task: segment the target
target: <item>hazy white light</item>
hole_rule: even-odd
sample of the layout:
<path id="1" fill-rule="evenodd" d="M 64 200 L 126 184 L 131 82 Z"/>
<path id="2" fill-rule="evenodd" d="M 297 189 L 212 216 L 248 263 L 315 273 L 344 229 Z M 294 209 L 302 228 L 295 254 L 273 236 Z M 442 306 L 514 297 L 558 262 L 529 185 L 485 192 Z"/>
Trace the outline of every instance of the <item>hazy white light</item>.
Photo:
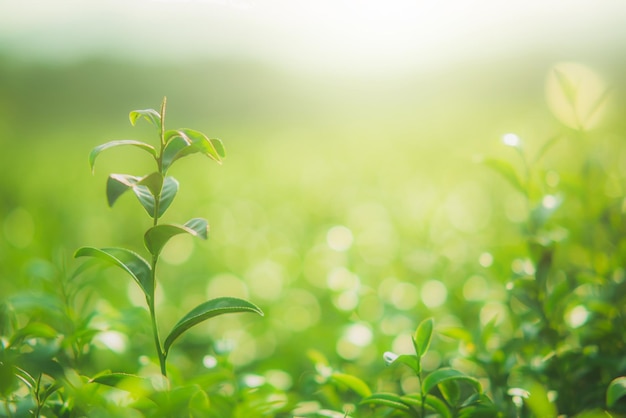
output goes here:
<path id="1" fill-rule="evenodd" d="M 336 251 L 345 251 L 349 249 L 352 245 L 353 241 L 353 235 L 350 229 L 344 226 L 338 225 L 340 226 L 335 226 L 329 229 L 326 236 L 328 245 L 330 248 Z"/>
<path id="2" fill-rule="evenodd" d="M 254 388 L 259 387 L 265 384 L 266 379 L 262 376 L 254 374 L 248 374 L 243 377 L 243 381 L 244 385 L 250 388 Z"/>
<path id="3" fill-rule="evenodd" d="M 427 307 L 432 308 L 438 307 L 445 303 L 447 296 L 447 290 L 444 284 L 437 280 L 430 280 L 422 285 L 422 291 L 421 295 L 422 301 Z"/>
<path id="4" fill-rule="evenodd" d="M 373 333 L 371 329 L 367 325 L 358 323 L 349 326 L 346 330 L 344 335 L 346 339 L 353 344 L 357 346 L 362 347 L 369 345 L 371 342 L 373 337 Z"/>
<path id="5" fill-rule="evenodd" d="M 463 287 L 463 297 L 468 301 L 478 301 L 483 300 L 488 297 L 487 286 L 487 282 L 482 276 L 474 275 L 469 278 L 465 283 Z"/>
<path id="6" fill-rule="evenodd" d="M 519 137 L 519 136 L 513 133 L 508 133 L 504 135 L 503 134 L 502 140 L 505 145 L 512 147 L 518 147 L 521 145 L 521 141 Z"/>
<path id="7" fill-rule="evenodd" d="M 120 354 L 126 351 L 127 345 L 127 337 L 123 334 L 117 331 L 110 330 L 99 333 L 96 338 L 101 343 L 110 350 Z"/>
<path id="8" fill-rule="evenodd" d="M 491 253 L 485 252 L 480 255 L 479 259 L 479 263 L 481 266 L 486 268 L 491 266 L 493 262 L 493 257 Z"/>
<path id="9" fill-rule="evenodd" d="M 571 310 L 567 316 L 567 321 L 569 325 L 573 328 L 577 328 L 585 324 L 589 317 L 589 312 L 583 305 L 578 305 Z"/>
<path id="10" fill-rule="evenodd" d="M 551 209 L 555 208 L 558 204 L 558 199 L 553 195 L 546 195 L 542 200 L 542 204 L 545 208 L 550 209 Z"/>
<path id="11" fill-rule="evenodd" d="M 391 293 L 391 301 L 395 307 L 401 310 L 408 310 L 414 308 L 419 300 L 419 294 L 418 290 L 416 286 L 412 284 L 404 282 L 399 282 L 393 289 Z"/>
<path id="12" fill-rule="evenodd" d="M 207 369 L 211 369 L 217 366 L 218 362 L 215 356 L 207 355 L 203 357 L 203 364 Z"/>

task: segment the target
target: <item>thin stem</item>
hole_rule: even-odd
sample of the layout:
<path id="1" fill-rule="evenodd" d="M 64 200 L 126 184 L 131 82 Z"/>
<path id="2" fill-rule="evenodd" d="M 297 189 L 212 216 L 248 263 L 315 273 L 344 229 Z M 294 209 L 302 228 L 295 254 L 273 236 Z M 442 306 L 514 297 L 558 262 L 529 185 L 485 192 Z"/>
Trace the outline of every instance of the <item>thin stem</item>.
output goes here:
<path id="1" fill-rule="evenodd" d="M 150 310 L 151 322 L 153 330 L 155 346 L 157 351 L 161 372 L 164 377 L 167 377 L 166 362 L 165 356 L 162 349 L 159 335 L 154 304 L 154 300 L 148 300 L 149 310 Z"/>
<path id="2" fill-rule="evenodd" d="M 166 362 L 166 356 L 162 347 L 159 334 L 155 308 L 155 293 L 157 284 L 156 277 L 156 268 L 158 261 L 158 253 L 152 256 L 151 271 L 151 279 L 153 286 L 153 294 L 149 297 L 146 298 L 149 308 L 151 319 L 151 323 L 153 331 L 154 341 L 159 361 L 161 372 L 164 377 L 167 377 Z M 166 98 L 164 97 L 161 108 L 160 141 L 160 151 L 157 161 L 158 171 L 161 175 L 163 174 L 162 165 L 162 159 L 165 146 L 165 118 Z M 160 200 L 160 192 L 159 196 L 155 196 L 155 205 L 153 217 L 153 226 L 157 226 L 158 224 Z"/>

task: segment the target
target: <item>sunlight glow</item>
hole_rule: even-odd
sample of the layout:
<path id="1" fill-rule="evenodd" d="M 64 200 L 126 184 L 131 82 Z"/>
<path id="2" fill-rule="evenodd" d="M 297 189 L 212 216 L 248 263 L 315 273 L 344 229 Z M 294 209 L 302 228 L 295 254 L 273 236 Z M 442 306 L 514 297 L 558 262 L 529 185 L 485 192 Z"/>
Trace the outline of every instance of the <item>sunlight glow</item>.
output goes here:
<path id="1" fill-rule="evenodd" d="M 422 296 L 422 302 L 429 308 L 434 308 L 438 307 L 442 305 L 446 302 L 448 293 L 445 285 L 441 282 L 437 280 L 430 280 L 425 283 L 422 287 L 421 298 Z"/>
<path id="2" fill-rule="evenodd" d="M 517 148 L 521 146 L 521 142 L 520 137 L 513 133 L 506 133 L 502 138 L 503 143 L 508 146 L 512 147 Z"/>
<path id="3" fill-rule="evenodd" d="M 347 227 L 339 225 L 334 227 L 330 228 L 327 234 L 327 242 L 330 248 L 336 251 L 340 252 L 348 250 L 352 246 L 353 240 L 353 235 L 351 231 Z"/>
<path id="4" fill-rule="evenodd" d="M 586 323 L 590 315 L 589 311 L 582 305 L 579 305 L 575 307 L 567 314 L 566 319 L 567 323 L 573 328 L 578 328 Z"/>
<path id="5" fill-rule="evenodd" d="M 99 333 L 94 339 L 99 342 L 112 351 L 116 353 L 121 354 L 125 352 L 127 348 L 127 339 L 126 335 L 121 333 L 121 332 L 110 330 Z"/>

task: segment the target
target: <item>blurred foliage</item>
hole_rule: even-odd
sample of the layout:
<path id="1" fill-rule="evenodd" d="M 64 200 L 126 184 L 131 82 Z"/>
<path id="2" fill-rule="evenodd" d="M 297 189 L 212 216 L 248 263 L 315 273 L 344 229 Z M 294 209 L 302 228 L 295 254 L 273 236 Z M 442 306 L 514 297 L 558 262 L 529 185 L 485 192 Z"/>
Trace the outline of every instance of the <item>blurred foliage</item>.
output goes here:
<path id="1" fill-rule="evenodd" d="M 361 402 L 368 391 L 401 395 L 420 392 L 420 381 L 408 368 L 386 367 L 382 353 L 413 354 L 412 335 L 423 318 L 436 318 L 431 344 L 420 365 L 425 375 L 449 366 L 476 379 L 502 416 L 602 415 L 603 409 L 626 414 L 619 378 L 624 375 L 625 238 L 626 132 L 624 92 L 618 61 L 604 71 L 610 89 L 603 117 L 592 127 L 553 106 L 577 106 L 574 91 L 546 65 L 522 59 L 509 64 L 390 79 L 308 79 L 247 62 L 209 62 L 158 67 L 97 59 L 60 66 L 14 62 L 6 55 L 0 67 L 0 252 L 1 335 L 0 386 L 5 415 L 28 416 L 28 410 L 47 416 L 146 416 L 183 410 L 186 416 L 346 416 L 393 416 L 395 409 L 371 409 Z M 145 253 L 138 235 L 149 226 L 133 199 L 121 198 L 115 211 L 107 210 L 102 189 L 107 173 L 149 164 L 139 151 L 101 156 L 95 176 L 90 176 L 87 155 L 94 146 L 110 139 L 149 139 L 148 132 L 120 123 L 129 108 L 149 108 L 167 94 L 172 125 L 189 124 L 225 141 L 230 154 L 220 169 L 192 163 L 172 169 L 183 186 L 173 207 L 178 217 L 206 216 L 212 228 L 207 243 L 176 236 L 164 251 L 157 305 L 163 330 L 207 297 L 232 296 L 255 299 L 267 315 L 263 322 L 233 315 L 200 325 L 179 341 L 171 356 L 173 392 L 167 399 L 154 378 L 159 366 L 150 355 L 152 343 L 140 294 L 124 275 L 105 269 L 85 279 L 72 279 L 71 253 L 80 245 L 106 246 L 115 243 Z M 97 375 L 104 370 L 142 375 L 147 381 L 99 381 Z M 448 401 L 454 389 L 442 386 L 434 391 Z M 546 81 L 560 87 L 546 100 Z"/>

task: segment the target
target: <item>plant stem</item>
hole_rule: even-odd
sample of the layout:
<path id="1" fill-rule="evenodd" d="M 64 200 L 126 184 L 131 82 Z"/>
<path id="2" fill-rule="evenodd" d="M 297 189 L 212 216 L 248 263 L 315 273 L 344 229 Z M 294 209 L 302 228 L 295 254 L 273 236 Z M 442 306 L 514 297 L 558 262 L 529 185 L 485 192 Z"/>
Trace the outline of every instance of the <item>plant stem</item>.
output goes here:
<path id="1" fill-rule="evenodd" d="M 165 356 L 161 347 L 160 339 L 158 329 L 154 304 L 154 300 L 148 300 L 149 310 L 150 310 L 151 322 L 153 330 L 154 340 L 160 365 L 161 373 L 164 377 L 167 377 L 166 362 Z"/>
<path id="2" fill-rule="evenodd" d="M 159 335 L 155 309 L 155 297 L 157 281 L 156 280 L 156 268 L 158 260 L 158 253 L 152 256 L 151 273 L 151 279 L 153 287 L 153 293 L 151 297 L 147 297 L 147 301 L 150 313 L 155 345 L 160 365 L 161 373 L 164 377 L 167 377 L 166 362 L 166 356 L 161 344 Z M 160 130 L 159 134 L 160 138 L 160 150 L 157 162 L 158 172 L 163 176 L 162 163 L 162 159 L 165 146 L 165 124 L 164 120 L 165 118 L 166 98 L 164 97 L 161 108 L 160 117 Z M 160 192 L 159 196 L 155 196 L 155 204 L 153 218 L 153 227 L 158 225 L 160 198 Z"/>

